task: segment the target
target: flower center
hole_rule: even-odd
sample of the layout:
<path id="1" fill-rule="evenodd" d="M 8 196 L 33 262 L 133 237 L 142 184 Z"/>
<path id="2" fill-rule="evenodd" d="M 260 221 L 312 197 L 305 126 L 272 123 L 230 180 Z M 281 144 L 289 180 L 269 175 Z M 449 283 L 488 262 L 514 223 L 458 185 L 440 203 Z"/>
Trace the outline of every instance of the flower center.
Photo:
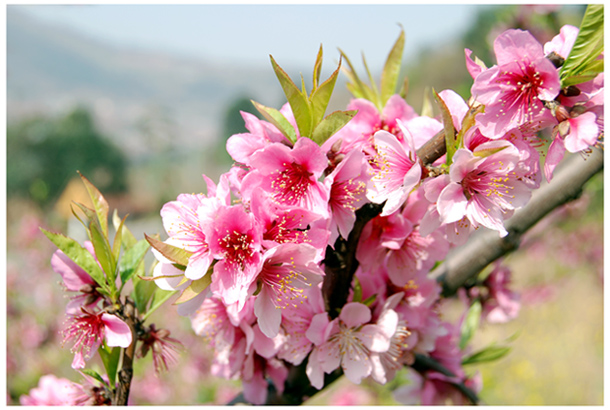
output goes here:
<path id="1" fill-rule="evenodd" d="M 303 165 L 293 162 L 291 164 L 283 163 L 284 169 L 276 171 L 272 177 L 271 182 L 271 186 L 275 191 L 274 196 L 275 200 L 281 203 L 292 204 L 297 204 L 306 193 L 313 181 L 311 179 L 312 175 Z"/>

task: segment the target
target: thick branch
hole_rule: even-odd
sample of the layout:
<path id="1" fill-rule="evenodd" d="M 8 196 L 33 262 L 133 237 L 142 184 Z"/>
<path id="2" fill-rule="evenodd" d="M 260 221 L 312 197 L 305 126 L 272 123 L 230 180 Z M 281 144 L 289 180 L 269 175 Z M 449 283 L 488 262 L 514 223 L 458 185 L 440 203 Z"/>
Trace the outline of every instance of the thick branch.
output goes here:
<path id="1" fill-rule="evenodd" d="M 328 246 L 326 252 L 326 256 L 324 260 L 324 267 L 326 275 L 323 282 L 322 291 L 326 310 L 332 319 L 338 316 L 338 312 L 345 304 L 347 300 L 353 276 L 359 264 L 356 258 L 356 251 L 358 242 L 362 231 L 366 224 L 380 213 L 384 204 L 379 204 L 367 203 L 356 211 L 356 220 L 347 240 L 341 237 L 336 240 L 334 249 Z"/>
<path id="2" fill-rule="evenodd" d="M 440 266 L 431 272 L 431 276 L 443 284 L 443 294 L 446 296 L 454 294 L 466 281 L 479 273 L 489 264 L 504 255 L 518 248 L 522 235 L 532 227 L 545 216 L 558 207 L 579 197 L 586 182 L 603 169 L 603 154 L 601 149 L 595 148 L 591 154 L 584 160 L 580 155 L 573 155 L 557 173 L 551 182 L 534 192 L 531 199 L 527 205 L 518 211 L 505 223 L 505 227 L 509 234 L 503 238 L 499 237 L 497 231 L 484 231 L 473 235 L 464 246 L 454 249 Z"/>

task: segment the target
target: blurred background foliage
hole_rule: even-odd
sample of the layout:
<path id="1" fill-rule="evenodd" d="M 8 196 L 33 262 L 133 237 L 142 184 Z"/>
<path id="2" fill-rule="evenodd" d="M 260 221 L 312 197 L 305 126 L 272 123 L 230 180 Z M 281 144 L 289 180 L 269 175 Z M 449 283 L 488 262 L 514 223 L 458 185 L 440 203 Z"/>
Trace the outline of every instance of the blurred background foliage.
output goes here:
<path id="1" fill-rule="evenodd" d="M 213 133 L 202 123 L 197 133 L 183 124 L 181 105 L 159 105 L 140 100 L 134 113 L 115 102 L 115 108 L 84 101 L 53 112 L 14 109 L 23 102 L 20 97 L 8 100 L 7 153 L 7 404 L 18 404 L 20 396 L 36 386 L 40 376 L 50 373 L 79 382 L 81 377 L 70 368 L 72 357 L 68 346 L 61 348 L 61 331 L 67 299 L 49 262 L 55 247 L 38 231 L 39 226 L 82 239 L 83 232 L 69 212 L 69 201 L 78 197 L 78 188 L 68 188 L 79 170 L 101 190 L 121 217 L 129 212 L 128 225 L 139 239 L 143 232 L 164 234 L 158 210 L 181 192 L 199 192 L 205 189 L 200 175 L 204 173 L 214 180 L 233 163 L 224 146 L 229 135 L 246 132 L 240 110 L 255 114 L 250 98 L 278 108 L 284 103 L 278 86 L 263 97 L 244 89 L 230 91 L 232 97 L 218 106 Z M 474 339 L 475 348 L 515 336 L 510 354 L 496 363 L 474 366 L 470 371 L 481 371 L 484 386 L 480 397 L 489 404 L 603 404 L 603 175 L 590 182 L 582 199 L 557 211 L 529 233 L 520 251 L 508 256 L 505 261 L 513 270 L 513 287 L 523 295 L 520 318 L 506 325 L 484 325 Z M 471 30 L 439 47 L 420 50 L 418 57 L 403 63 L 402 75 L 409 79 L 408 102 L 420 113 L 427 92 L 451 88 L 467 99 L 472 81 L 465 67 L 463 48 L 469 48 L 489 66 L 495 64 L 491 42 L 500 32 L 510 27 L 528 29 L 543 43 L 551 39 L 563 24 L 578 25 L 586 6 L 511 6 L 482 7 Z M 203 340 L 192 333 L 188 319 L 178 317 L 172 305 L 155 313 L 151 321 L 167 329 L 186 346 L 177 367 L 160 377 L 153 376 L 151 357 L 136 362 L 132 399 L 133 404 L 174 404 L 227 403 L 240 391 L 239 382 L 213 378 L 209 375 L 210 353 Z M 404 379 L 404 374 L 386 386 L 366 382 L 357 387 L 341 379 L 308 404 L 395 404 L 390 393 Z M 344 87 L 345 80 L 340 76 L 328 112 L 344 108 L 350 98 Z M 194 98 L 213 98 L 224 92 L 220 84 L 201 88 Z M 194 148 L 183 141 L 196 141 L 203 132 L 211 135 L 209 144 Z M 129 113 L 131 121 L 125 128 L 109 127 L 115 118 Z M 463 309 L 456 300 L 445 307 L 447 317 Z M 390 48 L 393 38 L 379 47 Z M 205 110 L 195 111 L 203 117 Z M 12 77 L 9 69 L 9 91 Z"/>

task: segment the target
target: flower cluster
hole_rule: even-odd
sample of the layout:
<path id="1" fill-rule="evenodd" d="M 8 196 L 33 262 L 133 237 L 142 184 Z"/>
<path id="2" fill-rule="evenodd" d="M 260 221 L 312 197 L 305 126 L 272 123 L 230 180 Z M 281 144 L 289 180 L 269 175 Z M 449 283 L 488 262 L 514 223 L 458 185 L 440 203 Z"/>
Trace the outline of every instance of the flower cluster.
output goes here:
<path id="1" fill-rule="evenodd" d="M 62 276 L 66 289 L 75 293 L 66 310 L 65 341 L 73 341 L 74 369 L 81 369 L 97 350 L 107 355 L 111 346 L 127 347 L 140 340 L 139 358 L 151 351 L 157 372 L 174 362 L 181 344 L 166 330 L 142 325 L 147 316 L 172 294 L 164 292 L 146 312 L 151 293 L 145 298 L 142 283 L 152 279 L 162 291 L 179 291 L 178 314 L 190 317 L 192 329 L 214 349 L 212 375 L 242 381 L 245 400 L 255 404 L 265 404 L 270 382 L 281 396 L 290 372 L 301 365 L 313 388 L 323 389 L 326 375 L 343 374 L 356 385 L 367 377 L 382 385 L 393 379 L 400 368 L 412 365 L 411 384 L 395 393 L 398 401 L 427 404 L 466 403 L 481 389 L 480 376 L 466 374 L 462 365 L 475 359 L 466 357 L 473 324 L 482 318 L 490 322 L 506 322 L 519 314 L 519 296 L 508 289 L 510 271 L 497 265 L 484 281 L 460 292 L 469 307 L 457 325 L 440 317 L 441 286 L 427 274 L 455 247 L 462 244 L 481 227 L 508 236 L 504 222 L 527 203 L 544 176 L 550 180 L 565 151 L 587 153 L 603 139 L 603 75 L 594 61 L 586 74 L 561 71 L 579 35 L 576 27 L 564 26 L 557 37 L 542 46 L 527 30 L 507 30 L 493 43 L 497 64 L 489 68 L 465 49 L 466 66 L 474 81 L 468 102 L 451 89 L 435 93 L 440 116 L 419 115 L 399 94 L 390 95 L 387 84 L 398 75 L 386 72 L 381 94 L 366 86 L 349 69 L 354 97 L 345 110 L 323 117 L 338 71 L 319 84 L 321 49 L 316 64 L 312 93 L 301 92 L 272 59 L 274 69 L 289 101 L 279 111 L 254 103 L 266 120 L 241 112 L 248 132 L 229 137 L 226 147 L 235 164 L 215 182 L 204 175 L 207 194 L 182 194 L 162 207 L 161 215 L 168 238 L 164 241 L 148 236 L 140 242 L 119 235 L 124 223 L 116 220 L 117 238 L 112 247 L 107 239 L 106 211 L 81 209 L 99 218 L 99 225 L 89 222 L 90 243 L 77 250 L 56 233 L 46 235 L 64 246 L 52 256 L 52 268 Z M 45 386 L 57 383 L 72 396 L 83 388 L 46 378 L 41 388 L 23 401 L 58 402 Z M 150 243 L 157 261 L 151 277 L 144 276 L 141 262 Z M 126 282 L 133 277 L 135 292 L 122 304 L 119 296 Z M 106 391 L 88 389 L 87 400 L 115 391 L 105 381 Z M 445 149 L 430 156 L 428 148 L 441 140 Z M 552 140 L 542 163 L 545 131 Z M 401 38 L 388 58 L 397 58 Z M 117 260 L 122 245 L 127 247 L 122 261 Z"/>
<path id="2" fill-rule="evenodd" d="M 452 325 L 442 321 L 437 312 L 441 287 L 426 275 L 436 263 L 444 259 L 450 247 L 463 243 L 473 231 L 482 227 L 507 235 L 503 222 L 526 203 L 541 181 L 539 130 L 552 129 L 554 138 L 544 166 L 548 180 L 564 149 L 574 152 L 585 150 L 599 141 L 602 121 L 603 74 L 578 86 L 579 94 L 561 88 L 559 70 L 547 55 L 554 53 L 566 58 L 578 30 L 567 25 L 555 39 L 543 46 L 524 30 L 507 30 L 493 43 L 498 64 L 488 69 L 466 49 L 466 64 L 474 80 L 469 103 L 449 89 L 437 94 L 460 140 L 451 153 L 425 165 L 418 157 L 418 150 L 448 127 L 438 118 L 418 115 L 398 94 L 390 97 L 381 111 L 365 98 L 354 98 L 347 108 L 358 112 L 345 126 L 321 144 L 298 132 L 295 141 L 274 124 L 242 112 L 248 132 L 231 136 L 226 147 L 236 164 L 221 177 L 218 185 L 204 176 L 208 186 L 208 194 L 182 194 L 164 206 L 160 214 L 169 237 L 165 243 L 190 252 L 184 271 L 160 251 L 154 251 L 160 263 L 155 269 L 156 283 L 164 289 L 185 290 L 205 278 L 211 286 L 178 306 L 181 314 L 190 315 L 195 332 L 205 338 L 215 350 L 213 374 L 228 378 L 241 377 L 247 401 L 265 403 L 269 378 L 281 394 L 290 365 L 298 365 L 307 359 L 307 374 L 312 385 L 318 389 L 324 386 L 324 375 L 341 368 L 348 379 L 357 384 L 367 376 L 380 383 L 388 382 L 399 368 L 414 362 L 416 354 L 443 355 L 458 382 L 467 381 L 450 335 Z M 338 312 L 328 312 L 322 283 L 325 279 L 326 258 L 340 238 L 347 239 L 356 221 L 355 211 L 369 201 L 382 206 L 381 213 L 364 226 L 356 249 L 358 266 L 347 302 Z M 485 315 L 503 321 L 518 312 L 516 297 L 504 289 L 503 271 L 495 271 L 488 280 L 490 292 Z M 430 396 L 450 377 L 433 374 L 424 388 L 427 404 L 440 401 Z M 295 130 L 300 129 L 289 103 L 279 111 Z"/>

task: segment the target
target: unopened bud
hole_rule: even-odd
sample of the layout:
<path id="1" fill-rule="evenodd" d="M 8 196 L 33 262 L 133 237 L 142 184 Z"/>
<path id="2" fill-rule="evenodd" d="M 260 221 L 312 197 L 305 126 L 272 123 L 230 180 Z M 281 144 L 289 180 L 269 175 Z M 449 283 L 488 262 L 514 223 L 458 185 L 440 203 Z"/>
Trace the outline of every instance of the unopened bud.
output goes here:
<path id="1" fill-rule="evenodd" d="M 90 305 L 96 302 L 98 298 L 98 296 L 93 294 L 89 294 L 85 300 L 84 303 L 85 306 Z"/>
<path id="2" fill-rule="evenodd" d="M 560 123 L 570 118 L 570 115 L 566 107 L 560 105 L 555 108 L 554 113 L 555 116 L 558 122 Z"/>
<path id="3" fill-rule="evenodd" d="M 587 108 L 582 105 L 574 105 L 570 110 L 570 116 L 573 118 L 578 116 L 586 112 L 587 112 Z"/>
<path id="4" fill-rule="evenodd" d="M 331 150 L 330 151 L 334 153 L 339 152 L 340 149 L 342 144 L 342 139 L 340 138 L 331 146 Z"/>
<path id="5" fill-rule="evenodd" d="M 339 154 L 335 156 L 335 161 L 334 159 L 335 164 L 337 164 L 341 162 L 345 157 L 345 154 Z"/>
<path id="6" fill-rule="evenodd" d="M 94 288 L 91 284 L 84 284 L 79 290 L 80 292 L 87 293 L 93 293 L 95 289 Z"/>
<path id="7" fill-rule="evenodd" d="M 564 121 L 560 123 L 558 127 L 559 134 L 563 137 L 565 137 L 570 131 L 570 124 L 568 121 Z"/>
<path id="8" fill-rule="evenodd" d="M 580 95 L 581 92 L 579 88 L 573 85 L 571 85 L 561 90 L 561 94 L 567 97 L 572 97 Z"/>
<path id="9" fill-rule="evenodd" d="M 565 60 L 563 57 L 553 51 L 545 57 L 550 60 L 556 68 L 559 68 L 564 64 Z"/>

